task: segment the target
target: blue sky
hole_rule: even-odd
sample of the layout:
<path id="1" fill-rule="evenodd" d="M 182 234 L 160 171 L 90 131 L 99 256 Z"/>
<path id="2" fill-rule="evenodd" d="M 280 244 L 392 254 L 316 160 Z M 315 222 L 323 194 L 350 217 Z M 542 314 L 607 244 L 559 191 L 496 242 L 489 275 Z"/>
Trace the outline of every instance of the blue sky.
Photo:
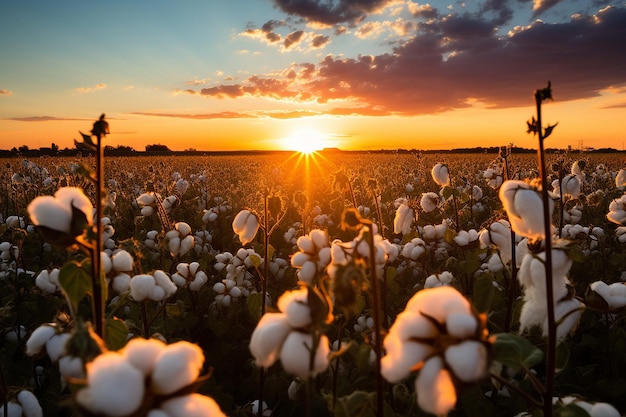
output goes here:
<path id="1" fill-rule="evenodd" d="M 377 147 L 376 137 L 365 138 L 367 132 L 393 132 L 393 141 L 380 142 L 392 147 L 407 147 L 443 132 L 433 143 L 452 147 L 469 119 L 473 129 L 484 125 L 486 139 L 496 119 L 509 124 L 491 141 L 526 141 L 521 128 L 511 125 L 514 117 L 529 118 L 528 110 L 512 113 L 514 109 L 532 108 L 532 91 L 552 79 L 558 104 L 554 108 L 565 134 L 560 143 L 586 143 L 598 147 L 604 139 L 580 129 L 581 118 L 593 116 L 600 125 L 616 117 L 626 104 L 626 54 L 622 53 L 626 38 L 626 5 L 623 1 L 579 0 L 495 0 L 462 2 L 393 0 L 353 0 L 121 1 L 101 2 L 67 1 L 4 1 L 0 6 L 0 139 L 2 143 L 47 146 L 51 140 L 65 146 L 71 144 L 74 133 L 105 110 L 118 134 L 111 144 L 173 142 L 172 148 L 205 147 L 237 148 L 280 147 L 280 139 L 301 127 L 318 130 L 330 145 Z M 605 137 L 617 148 L 624 139 L 624 132 L 607 126 Z M 333 138 L 349 138 L 350 142 L 333 142 Z M 423 134 L 410 133 L 413 125 Z"/>

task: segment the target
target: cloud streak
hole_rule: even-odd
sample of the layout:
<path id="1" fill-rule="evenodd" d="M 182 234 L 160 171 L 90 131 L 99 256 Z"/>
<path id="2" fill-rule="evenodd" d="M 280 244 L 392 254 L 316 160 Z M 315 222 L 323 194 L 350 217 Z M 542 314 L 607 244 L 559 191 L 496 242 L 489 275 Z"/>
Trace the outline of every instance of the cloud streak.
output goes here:
<path id="1" fill-rule="evenodd" d="M 9 96 L 13 94 L 13 92 L 3 88 L 4 89 L 0 89 L 0 95 Z"/>
<path id="2" fill-rule="evenodd" d="M 103 83 L 99 83 L 92 87 L 79 87 L 75 88 L 75 91 L 82 94 L 86 93 L 90 93 L 104 89 L 108 86 L 107 85 Z"/>

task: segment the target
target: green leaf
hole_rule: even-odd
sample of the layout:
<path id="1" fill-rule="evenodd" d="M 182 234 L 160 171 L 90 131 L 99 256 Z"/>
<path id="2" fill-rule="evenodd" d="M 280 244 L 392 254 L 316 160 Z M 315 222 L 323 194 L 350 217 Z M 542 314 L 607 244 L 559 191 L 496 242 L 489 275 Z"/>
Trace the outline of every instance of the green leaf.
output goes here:
<path id="1" fill-rule="evenodd" d="M 126 342 L 128 335 L 128 330 L 124 322 L 116 317 L 112 317 L 105 320 L 105 344 L 109 350 L 118 350 L 124 346 Z"/>
<path id="2" fill-rule="evenodd" d="M 448 186 L 447 186 L 442 189 L 442 194 L 445 200 L 449 199 L 453 194 L 453 188 Z"/>
<path id="3" fill-rule="evenodd" d="M 59 272 L 59 282 L 69 301 L 74 311 L 77 311 L 79 303 L 86 294 L 92 294 L 93 292 L 92 282 L 90 274 L 76 261 L 69 261 L 63 266 Z"/>
<path id="4" fill-rule="evenodd" d="M 375 409 L 373 405 L 373 401 L 375 394 L 362 391 L 355 391 L 349 395 L 337 398 L 334 413 L 335 417 L 375 417 Z"/>
<path id="5" fill-rule="evenodd" d="M 464 260 L 459 262 L 459 269 L 463 272 L 467 274 L 472 274 L 480 268 L 481 264 L 478 260 L 472 259 L 468 260 Z"/>
<path id="6" fill-rule="evenodd" d="M 249 295 L 246 300 L 247 308 L 250 315 L 256 323 L 261 318 L 261 314 L 263 298 L 261 293 L 255 293 Z"/>
<path id="7" fill-rule="evenodd" d="M 493 283 L 492 277 L 488 274 L 481 274 L 474 283 L 473 292 L 474 290 L 474 305 L 478 312 L 485 312 L 489 311 L 494 299 L 495 294 L 497 290 Z"/>
<path id="8" fill-rule="evenodd" d="M 543 352 L 532 344 L 529 340 L 517 335 L 509 333 L 498 333 L 494 344 L 493 345 L 494 360 L 499 362 L 517 372 L 523 368 L 529 369 L 543 360 Z"/>

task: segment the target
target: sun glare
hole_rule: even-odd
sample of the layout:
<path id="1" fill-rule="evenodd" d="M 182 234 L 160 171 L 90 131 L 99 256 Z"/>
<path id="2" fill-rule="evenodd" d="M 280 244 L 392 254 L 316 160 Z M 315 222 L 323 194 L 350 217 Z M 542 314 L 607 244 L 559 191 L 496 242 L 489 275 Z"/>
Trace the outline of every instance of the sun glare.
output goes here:
<path id="1" fill-rule="evenodd" d="M 301 128 L 292 132 L 289 136 L 282 139 L 282 147 L 287 150 L 291 150 L 305 154 L 309 154 L 321 150 L 325 147 L 325 139 L 323 134 L 316 130 L 308 127 L 306 128 Z"/>

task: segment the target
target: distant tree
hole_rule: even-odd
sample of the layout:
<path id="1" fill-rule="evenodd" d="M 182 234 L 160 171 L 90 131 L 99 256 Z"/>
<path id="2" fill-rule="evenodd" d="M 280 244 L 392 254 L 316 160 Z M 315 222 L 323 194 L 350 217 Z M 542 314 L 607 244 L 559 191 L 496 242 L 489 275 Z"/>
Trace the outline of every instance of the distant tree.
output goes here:
<path id="1" fill-rule="evenodd" d="M 18 148 L 18 151 L 23 154 L 28 152 L 30 150 L 28 146 L 27 145 L 23 145 Z"/>
<path id="2" fill-rule="evenodd" d="M 53 142 L 52 141 L 51 147 L 51 151 L 53 155 L 57 154 L 59 151 L 59 146 Z"/>
<path id="3" fill-rule="evenodd" d="M 171 151 L 166 145 L 158 144 L 150 144 L 145 147 L 146 152 L 171 152 Z"/>

